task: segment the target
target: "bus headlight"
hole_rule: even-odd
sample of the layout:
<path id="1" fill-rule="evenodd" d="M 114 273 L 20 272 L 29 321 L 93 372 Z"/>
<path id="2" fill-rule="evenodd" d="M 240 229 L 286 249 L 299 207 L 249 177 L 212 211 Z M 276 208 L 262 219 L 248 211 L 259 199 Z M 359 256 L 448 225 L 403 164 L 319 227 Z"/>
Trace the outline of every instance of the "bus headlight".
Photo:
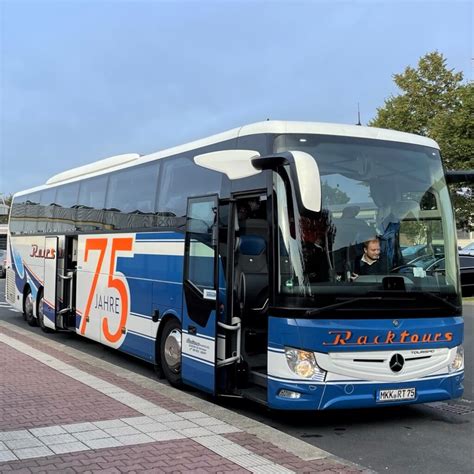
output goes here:
<path id="1" fill-rule="evenodd" d="M 309 379 L 313 379 L 324 380 L 326 372 L 318 366 L 313 352 L 296 349 L 295 348 L 285 347 L 285 354 L 288 365 L 292 372 L 301 377 Z"/>
<path id="2" fill-rule="evenodd" d="M 465 369 L 464 368 L 464 350 L 462 345 L 461 345 L 457 347 L 456 354 L 454 359 L 449 366 L 449 372 L 454 372 Z"/>

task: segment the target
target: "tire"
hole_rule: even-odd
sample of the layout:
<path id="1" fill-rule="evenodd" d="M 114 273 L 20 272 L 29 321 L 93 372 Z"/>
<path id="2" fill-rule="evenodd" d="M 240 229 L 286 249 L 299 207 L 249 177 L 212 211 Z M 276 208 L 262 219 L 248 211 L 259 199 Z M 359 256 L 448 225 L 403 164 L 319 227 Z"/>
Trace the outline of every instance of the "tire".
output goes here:
<path id="1" fill-rule="evenodd" d="M 50 333 L 55 332 L 50 328 L 45 326 L 44 322 L 43 305 L 43 293 L 41 292 L 38 299 L 37 310 L 37 318 L 38 324 L 43 332 L 48 333 Z"/>
<path id="2" fill-rule="evenodd" d="M 27 323 L 31 326 L 36 326 L 37 324 L 37 320 L 34 316 L 33 312 L 34 306 L 34 302 L 30 288 L 28 288 L 25 293 L 23 307 L 23 311 L 24 317 Z"/>
<path id="3" fill-rule="evenodd" d="M 173 318 L 165 322 L 165 325 L 160 338 L 160 363 L 164 375 L 171 385 L 178 387 L 182 387 L 181 368 L 181 328 L 178 320 Z"/>

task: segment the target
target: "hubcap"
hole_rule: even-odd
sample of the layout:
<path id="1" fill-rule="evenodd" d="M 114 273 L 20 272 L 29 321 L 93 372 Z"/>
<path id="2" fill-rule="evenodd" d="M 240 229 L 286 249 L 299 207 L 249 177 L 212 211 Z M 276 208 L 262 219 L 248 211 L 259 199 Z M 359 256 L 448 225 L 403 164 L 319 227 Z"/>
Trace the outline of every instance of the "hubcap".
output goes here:
<path id="1" fill-rule="evenodd" d="M 39 302 L 38 309 L 38 319 L 41 325 L 43 325 L 43 315 L 44 317 L 43 310 L 43 298 L 41 298 Z"/>
<path id="2" fill-rule="evenodd" d="M 33 299 L 31 293 L 29 293 L 26 298 L 25 303 L 25 312 L 28 316 L 32 316 L 33 312 Z"/>
<path id="3" fill-rule="evenodd" d="M 181 332 L 177 329 L 173 329 L 168 335 L 165 342 L 164 353 L 167 366 L 174 372 L 179 372 L 181 363 Z"/>

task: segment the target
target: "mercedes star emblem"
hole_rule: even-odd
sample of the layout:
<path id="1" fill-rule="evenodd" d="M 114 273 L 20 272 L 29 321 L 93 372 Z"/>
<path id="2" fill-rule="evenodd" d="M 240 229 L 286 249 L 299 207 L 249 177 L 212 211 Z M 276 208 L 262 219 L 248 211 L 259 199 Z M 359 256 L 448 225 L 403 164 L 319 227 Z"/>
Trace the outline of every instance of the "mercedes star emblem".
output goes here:
<path id="1" fill-rule="evenodd" d="M 402 369 L 404 365 L 404 359 L 402 355 L 397 353 L 398 354 L 394 354 L 390 360 L 389 364 L 390 368 L 393 372 L 400 372 Z"/>

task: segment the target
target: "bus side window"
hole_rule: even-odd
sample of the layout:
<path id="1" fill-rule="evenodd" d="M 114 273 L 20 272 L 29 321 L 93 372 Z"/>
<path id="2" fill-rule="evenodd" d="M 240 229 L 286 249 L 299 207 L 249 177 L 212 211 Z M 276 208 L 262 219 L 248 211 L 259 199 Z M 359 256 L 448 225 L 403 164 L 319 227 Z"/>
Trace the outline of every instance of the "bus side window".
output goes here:
<path id="1" fill-rule="evenodd" d="M 106 211 L 105 219 L 107 226 L 113 229 L 120 229 L 150 227 L 153 225 L 153 219 L 151 215 L 154 211 L 154 205 L 157 186 L 159 168 L 157 163 L 152 163 L 146 165 L 127 169 L 111 174 L 108 189 L 105 207 Z"/>
<path id="2" fill-rule="evenodd" d="M 167 160 L 162 164 L 162 168 L 158 196 L 157 210 L 160 214 L 170 213 L 175 216 L 180 217 L 185 216 L 188 197 L 200 196 L 219 192 L 223 174 L 194 165 L 193 161 L 187 158 L 180 157 L 175 159 Z"/>
<path id="3" fill-rule="evenodd" d="M 105 196 L 107 188 L 108 176 L 105 175 L 92 178 L 81 182 L 80 187 L 76 218 L 76 230 L 82 231 L 99 230 L 104 228 L 104 216 Z"/>
<path id="4" fill-rule="evenodd" d="M 54 211 L 54 215 L 55 227 L 58 232 L 71 232 L 75 230 L 76 208 L 80 183 L 76 182 L 64 185 L 58 188 L 56 199 L 56 207 Z"/>
<path id="5" fill-rule="evenodd" d="M 26 196 L 19 196 L 14 199 L 11 210 L 10 217 L 10 230 L 12 234 L 22 234 L 24 230 L 25 221 L 26 203 Z"/>

